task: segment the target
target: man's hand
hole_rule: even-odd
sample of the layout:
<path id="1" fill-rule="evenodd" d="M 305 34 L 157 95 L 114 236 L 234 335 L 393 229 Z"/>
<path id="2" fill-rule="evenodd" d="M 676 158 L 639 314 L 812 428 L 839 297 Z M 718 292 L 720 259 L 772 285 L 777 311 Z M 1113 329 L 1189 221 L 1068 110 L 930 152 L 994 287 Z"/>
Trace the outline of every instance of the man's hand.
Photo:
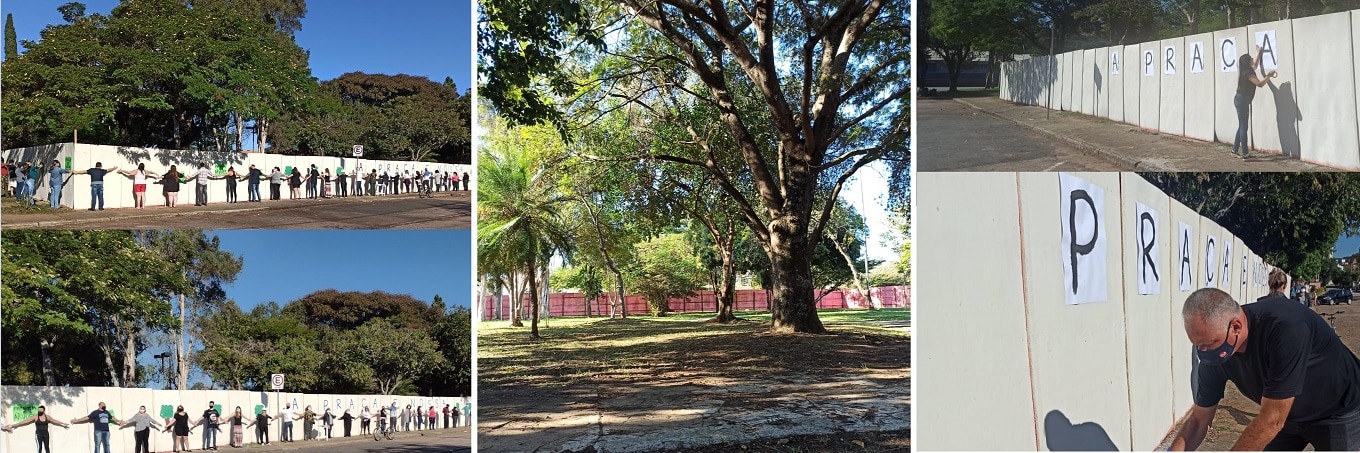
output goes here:
<path id="1" fill-rule="evenodd" d="M 1210 407 L 1203 407 L 1194 405 L 1190 414 L 1174 438 L 1168 451 L 1192 451 L 1197 449 L 1201 444 L 1216 413 L 1217 405 Z"/>

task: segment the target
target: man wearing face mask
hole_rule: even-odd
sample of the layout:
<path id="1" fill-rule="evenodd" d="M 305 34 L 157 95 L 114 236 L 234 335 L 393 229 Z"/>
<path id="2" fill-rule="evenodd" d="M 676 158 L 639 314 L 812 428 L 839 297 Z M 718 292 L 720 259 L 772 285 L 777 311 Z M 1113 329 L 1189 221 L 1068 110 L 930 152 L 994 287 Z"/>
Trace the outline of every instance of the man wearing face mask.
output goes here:
<path id="1" fill-rule="evenodd" d="M 1284 296 L 1285 277 L 1282 272 L 1272 272 L 1269 281 L 1273 294 L 1241 307 L 1224 291 L 1213 288 L 1200 289 L 1188 297 L 1183 308 L 1185 329 L 1199 359 L 1195 376 L 1194 407 L 1172 443 L 1171 451 L 1194 450 L 1200 446 L 1214 417 L 1228 381 L 1232 381 L 1243 394 L 1261 405 L 1261 412 L 1247 425 L 1232 450 L 1301 450 L 1310 443 L 1317 450 L 1360 450 L 1360 361 L 1340 340 L 1335 331 L 1317 314 Z"/>
<path id="2" fill-rule="evenodd" d="M 160 430 L 160 424 L 146 414 L 146 406 L 141 406 L 138 413 L 120 425 L 120 429 L 124 429 L 131 426 L 135 426 L 134 432 L 135 442 L 135 453 L 149 453 L 149 429 L 153 426 Z"/>
<path id="3" fill-rule="evenodd" d="M 91 412 L 88 416 L 76 419 L 71 422 L 73 424 L 90 423 L 94 424 L 94 453 L 99 453 L 101 450 L 101 445 L 105 453 L 112 453 L 109 442 L 109 423 L 117 423 L 117 421 L 107 409 L 104 402 L 99 402 L 99 409 Z"/>

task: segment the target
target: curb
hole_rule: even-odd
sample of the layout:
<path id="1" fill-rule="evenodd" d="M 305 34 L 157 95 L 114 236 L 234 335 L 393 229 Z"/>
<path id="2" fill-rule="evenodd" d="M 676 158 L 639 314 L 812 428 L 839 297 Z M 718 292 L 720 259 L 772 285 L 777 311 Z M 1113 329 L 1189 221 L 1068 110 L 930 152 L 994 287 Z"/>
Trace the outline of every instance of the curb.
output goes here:
<path id="1" fill-rule="evenodd" d="M 225 213 L 243 213 L 257 211 L 270 211 L 274 212 L 298 209 L 314 206 L 313 204 L 297 204 L 292 206 L 281 206 L 261 205 L 257 207 L 245 207 L 221 209 L 194 210 L 193 208 L 183 210 L 129 215 L 109 218 L 91 218 L 48 220 L 19 223 L 4 223 L 3 228 L 24 229 L 33 229 L 48 228 L 94 221 L 108 220 L 116 218 L 120 220 L 129 219 L 141 219 Z M 372 203 L 390 200 L 407 198 L 408 193 L 398 195 L 354 197 L 356 201 L 339 201 L 328 204 L 335 205 L 340 205 L 352 203 Z M 116 208 L 120 209 L 131 209 L 129 208 Z"/>
<path id="2" fill-rule="evenodd" d="M 1066 136 L 1039 126 L 1022 122 L 982 108 L 961 98 L 952 99 L 976 110 L 1013 123 L 1029 129 L 1066 142 L 1090 154 L 1130 168 L 1136 171 L 1171 172 L 1181 171 L 1177 168 L 1124 155 L 1110 148 L 1085 141 L 1077 138 Z"/>

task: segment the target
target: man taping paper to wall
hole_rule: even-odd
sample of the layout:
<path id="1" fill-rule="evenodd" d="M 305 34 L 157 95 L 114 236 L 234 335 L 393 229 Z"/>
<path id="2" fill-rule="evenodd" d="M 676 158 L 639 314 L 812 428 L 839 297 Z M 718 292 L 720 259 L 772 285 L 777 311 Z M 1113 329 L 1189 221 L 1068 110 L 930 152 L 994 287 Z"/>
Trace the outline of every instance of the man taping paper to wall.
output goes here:
<path id="1" fill-rule="evenodd" d="M 1188 297 L 1183 308 L 1185 329 L 1199 359 L 1197 373 L 1192 374 L 1195 403 L 1189 416 L 1174 438 L 1170 451 L 1195 450 L 1202 443 L 1212 422 L 1228 381 L 1232 381 L 1245 396 L 1261 405 L 1261 411 L 1247 426 L 1232 450 L 1301 450 L 1310 443 L 1315 450 L 1360 450 L 1360 361 L 1340 340 L 1334 329 L 1313 311 L 1283 296 L 1287 278 L 1278 268 L 1269 277 L 1271 295 L 1241 307 L 1224 291 L 1213 288 L 1200 289 Z"/>

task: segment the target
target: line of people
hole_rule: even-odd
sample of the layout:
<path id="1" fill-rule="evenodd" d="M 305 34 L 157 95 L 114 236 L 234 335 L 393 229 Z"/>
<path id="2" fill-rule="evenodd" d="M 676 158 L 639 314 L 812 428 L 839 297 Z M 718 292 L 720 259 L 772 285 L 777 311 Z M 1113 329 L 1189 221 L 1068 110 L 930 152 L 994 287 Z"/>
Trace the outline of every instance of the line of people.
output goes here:
<path id="1" fill-rule="evenodd" d="M 294 442 L 293 429 L 295 421 L 303 420 L 304 440 L 323 440 L 320 435 L 324 432 L 326 439 L 333 437 L 333 428 L 337 421 L 343 422 L 343 437 L 351 437 L 353 420 L 361 420 L 362 435 L 370 434 L 370 429 L 375 420 L 383 424 L 379 428 L 403 426 L 400 431 L 410 431 L 413 423 L 418 431 L 438 429 L 438 418 L 442 412 L 443 428 L 466 426 L 470 423 L 471 403 L 464 403 L 461 413 L 457 404 L 444 406 L 441 412 L 433 406 L 418 406 L 413 410 L 411 404 L 399 411 L 395 402 L 389 407 L 383 407 L 374 415 L 368 406 L 364 407 L 359 417 L 354 417 L 347 408 L 341 416 L 335 416 L 329 407 L 318 415 L 309 404 L 301 413 L 290 404 L 286 404 L 277 417 L 269 415 L 268 408 L 264 408 L 252 419 L 244 415 L 241 406 L 236 406 L 231 416 L 223 418 L 216 408 L 215 402 L 209 400 L 208 407 L 198 419 L 193 419 L 183 405 L 179 405 L 172 416 L 165 419 L 163 424 L 148 415 L 146 406 L 140 406 L 138 413 L 122 421 L 109 412 L 104 402 L 99 402 L 99 408 L 86 416 L 65 423 L 47 414 L 45 405 L 38 406 L 36 414 L 16 423 L 3 425 L 0 430 L 10 433 L 23 426 L 34 425 L 37 453 L 51 453 L 51 434 L 48 426 L 53 425 L 68 429 L 75 424 L 90 423 L 94 425 L 94 453 L 112 453 L 109 440 L 110 425 L 117 425 L 119 429 L 134 428 L 135 453 L 149 453 L 151 428 L 172 434 L 173 451 L 191 451 L 187 439 L 196 428 L 203 428 L 201 450 L 217 450 L 217 436 L 223 425 L 230 426 L 230 447 L 244 447 L 244 431 L 255 426 L 256 444 L 270 445 L 269 423 L 276 418 L 282 423 L 281 442 Z M 317 421 L 321 421 L 321 430 L 314 429 Z M 459 424 L 460 414 L 464 423 Z"/>
<path id="2" fill-rule="evenodd" d="M 145 206 L 148 183 L 161 185 L 165 207 L 177 207 L 181 183 L 195 182 L 195 206 L 206 206 L 208 202 L 208 184 L 210 180 L 225 180 L 227 203 L 239 202 L 239 182 L 246 182 L 249 202 L 263 202 L 260 185 L 268 178 L 271 200 L 281 200 L 281 187 L 287 183 L 290 200 L 304 199 L 302 191 L 305 186 L 307 199 L 357 196 L 393 195 L 423 190 L 438 192 L 451 191 L 470 190 L 470 176 L 466 173 L 425 169 L 414 172 L 407 170 L 397 174 L 379 173 L 375 169 L 364 175 L 346 174 L 342 167 L 332 174 L 330 168 L 320 169 L 314 164 L 308 169 L 291 168 L 286 172 L 275 166 L 267 176 L 253 163 L 244 174 L 231 166 L 221 175 L 217 175 L 202 162 L 191 172 L 181 173 L 175 164 L 161 174 L 147 170 L 144 163 L 139 163 L 135 170 L 117 171 L 117 166 L 105 169 L 99 161 L 90 169 L 73 171 L 65 169 L 56 159 L 47 166 L 26 162 L 15 165 L 0 164 L 0 172 L 6 180 L 5 186 L 20 202 L 32 205 L 36 203 L 36 188 L 40 175 L 48 174 L 49 204 L 54 209 L 59 207 L 63 188 L 73 175 L 89 175 L 91 179 L 91 211 L 105 209 L 104 189 L 105 176 L 115 172 L 133 180 L 134 207 L 142 210 Z"/>

